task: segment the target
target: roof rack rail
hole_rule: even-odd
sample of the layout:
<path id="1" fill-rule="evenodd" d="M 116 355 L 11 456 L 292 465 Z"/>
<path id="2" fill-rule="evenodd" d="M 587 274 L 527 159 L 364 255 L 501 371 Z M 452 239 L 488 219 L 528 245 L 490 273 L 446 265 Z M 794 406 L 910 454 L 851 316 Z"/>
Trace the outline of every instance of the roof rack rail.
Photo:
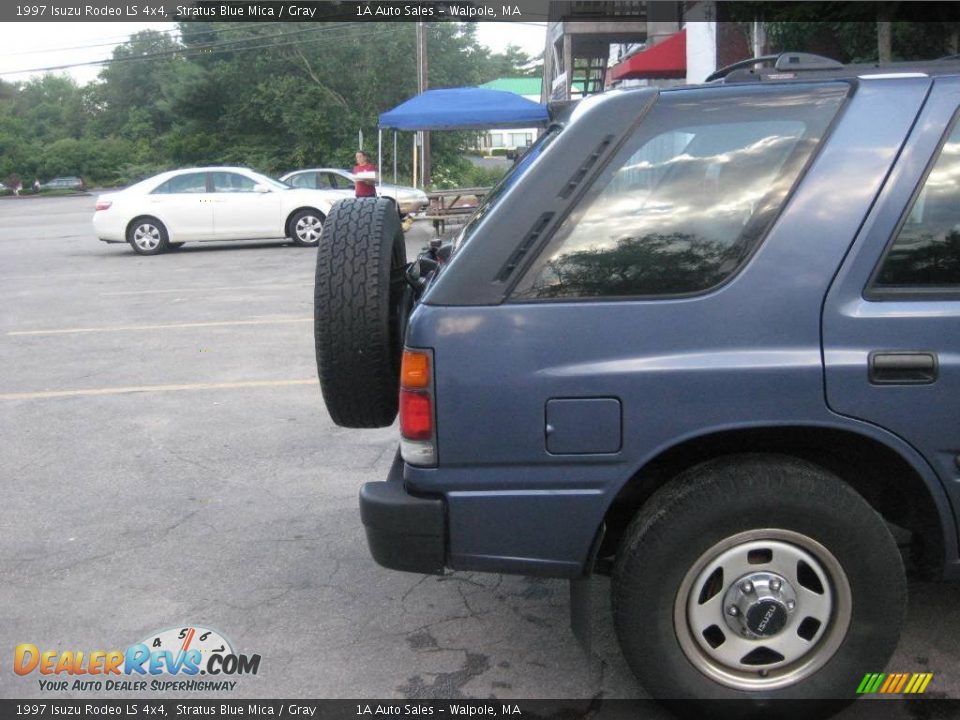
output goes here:
<path id="1" fill-rule="evenodd" d="M 960 74 L 960 56 L 949 56 L 935 60 L 882 63 L 877 62 L 845 65 L 833 59 L 809 53 L 799 52 L 785 52 L 779 54 L 749 58 L 719 69 L 706 78 L 705 83 L 722 82 L 748 82 L 819 78 L 848 78 L 870 75 L 922 74 L 929 75 Z"/>
<path id="2" fill-rule="evenodd" d="M 725 78 L 734 71 L 759 65 L 772 65 L 773 69 L 782 71 L 819 70 L 829 69 L 836 70 L 844 68 L 843 64 L 833 59 L 814 54 L 801 52 L 784 52 L 779 54 L 756 57 L 734 63 L 719 69 L 706 78 L 706 83 Z"/>

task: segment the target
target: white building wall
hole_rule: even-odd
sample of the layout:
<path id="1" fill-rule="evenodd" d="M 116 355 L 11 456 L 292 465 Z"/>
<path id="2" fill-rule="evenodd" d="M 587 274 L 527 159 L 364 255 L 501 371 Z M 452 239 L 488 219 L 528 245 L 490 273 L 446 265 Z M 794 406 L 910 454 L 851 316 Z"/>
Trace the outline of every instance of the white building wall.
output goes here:
<path id="1" fill-rule="evenodd" d="M 531 144 L 538 136 L 540 128 L 535 127 L 531 128 L 493 129 L 485 131 L 481 139 L 481 145 L 482 149 L 490 150 L 497 148 L 513 149 Z M 511 142 L 510 134 L 517 135 L 525 135 L 525 140 L 523 144 L 519 144 Z M 534 102 L 540 103 L 540 96 L 523 95 L 523 97 Z M 495 134 L 502 142 L 497 143 L 493 143 Z"/>
<path id="2" fill-rule="evenodd" d="M 706 78 L 717 69 L 717 23 L 708 21 L 686 22 L 686 58 L 687 68 L 686 83 L 691 84 L 702 83 Z"/>

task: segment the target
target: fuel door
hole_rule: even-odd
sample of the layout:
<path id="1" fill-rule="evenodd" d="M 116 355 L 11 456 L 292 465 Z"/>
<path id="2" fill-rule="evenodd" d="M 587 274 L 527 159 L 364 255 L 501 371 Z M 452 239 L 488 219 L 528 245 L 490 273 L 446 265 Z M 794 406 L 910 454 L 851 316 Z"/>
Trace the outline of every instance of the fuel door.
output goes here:
<path id="1" fill-rule="evenodd" d="M 547 401 L 545 415 L 545 438 L 547 451 L 552 454 L 611 454 L 620 452 L 622 444 L 622 412 L 620 400 L 616 398 L 555 398 Z"/>

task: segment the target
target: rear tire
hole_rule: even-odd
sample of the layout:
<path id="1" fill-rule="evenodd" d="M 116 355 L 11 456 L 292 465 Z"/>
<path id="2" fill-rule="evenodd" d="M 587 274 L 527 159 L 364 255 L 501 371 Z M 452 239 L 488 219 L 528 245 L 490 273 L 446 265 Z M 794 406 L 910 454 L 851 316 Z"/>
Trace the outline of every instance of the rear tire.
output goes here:
<path id="1" fill-rule="evenodd" d="M 135 252 L 142 255 L 155 255 L 165 252 L 169 245 L 169 237 L 166 229 L 162 222 L 152 217 L 146 216 L 137 219 L 130 223 L 127 230 L 127 241 Z"/>
<path id="2" fill-rule="evenodd" d="M 617 555 L 612 587 L 615 626 L 622 649 L 637 678 L 656 697 L 663 699 L 852 699 L 865 673 L 882 671 L 896 647 L 906 607 L 905 573 L 899 551 L 883 519 L 851 488 L 824 469 L 794 458 L 770 455 L 747 455 L 708 462 L 689 470 L 653 494 L 627 529 Z"/>
<path id="3" fill-rule="evenodd" d="M 404 240 L 394 202 L 379 198 L 342 199 L 332 207 L 325 224 L 318 251 L 315 288 L 315 350 L 323 398 L 333 421 L 340 426 L 360 428 L 386 427 L 392 423 L 398 411 L 399 368 L 403 340 L 405 273 L 406 261 Z"/>
<path id="4" fill-rule="evenodd" d="M 325 219 L 324 215 L 315 209 L 303 209 L 295 213 L 291 218 L 289 224 L 289 235 L 294 245 L 302 247 L 312 247 L 317 246 L 322 232 Z"/>

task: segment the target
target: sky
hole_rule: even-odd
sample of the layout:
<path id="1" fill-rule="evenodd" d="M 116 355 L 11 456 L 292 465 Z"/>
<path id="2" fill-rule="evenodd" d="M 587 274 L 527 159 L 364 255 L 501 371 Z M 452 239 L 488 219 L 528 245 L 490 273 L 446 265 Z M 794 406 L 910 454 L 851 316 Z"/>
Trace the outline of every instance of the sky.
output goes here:
<path id="1" fill-rule="evenodd" d="M 17 71 L 80 63 L 87 63 L 109 58 L 113 47 L 137 31 L 151 29 L 172 33 L 176 23 L 63 22 L 59 23 L 45 22 L 41 23 L 19 22 L 0 24 L 0 79 L 7 81 L 22 81 L 43 73 L 25 73 L 7 74 Z M 543 52 L 545 39 L 545 26 L 515 23 L 495 23 L 477 22 L 477 36 L 480 42 L 496 52 L 502 50 L 509 44 L 519 45 L 527 54 L 536 56 Z M 95 80 L 102 65 L 94 65 L 55 72 L 68 72 L 77 82 L 82 84 Z"/>

